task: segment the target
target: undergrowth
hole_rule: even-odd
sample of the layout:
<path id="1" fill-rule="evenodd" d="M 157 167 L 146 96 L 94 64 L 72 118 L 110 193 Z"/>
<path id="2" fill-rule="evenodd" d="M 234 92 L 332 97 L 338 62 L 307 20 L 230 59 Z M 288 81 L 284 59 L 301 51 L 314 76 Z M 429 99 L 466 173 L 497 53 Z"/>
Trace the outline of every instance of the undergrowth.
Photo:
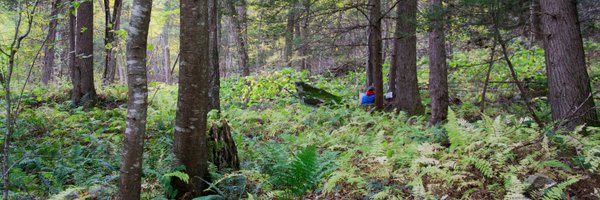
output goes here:
<path id="1" fill-rule="evenodd" d="M 446 125 L 427 127 L 425 117 L 408 117 L 404 113 L 386 112 L 374 112 L 371 108 L 358 106 L 354 99 L 361 90 L 362 72 L 351 72 L 340 78 L 329 76 L 312 76 L 307 73 L 287 69 L 273 73 L 241 78 L 226 78 L 222 84 L 222 112 L 220 117 L 211 117 L 211 121 L 229 120 L 239 152 L 242 170 L 238 171 L 217 171 L 215 166 L 211 167 L 212 180 L 210 184 L 214 199 L 297 199 L 301 198 L 316 199 L 518 199 L 526 198 L 563 199 L 575 196 L 579 199 L 600 197 L 600 129 L 592 127 L 588 129 L 587 134 L 541 129 L 525 115 L 513 114 L 494 104 L 484 113 L 479 113 L 472 97 L 463 97 L 463 103 L 453 105 Z M 71 107 L 65 89 L 36 87 L 24 96 L 24 109 L 19 116 L 11 155 L 16 164 L 11 171 L 11 197 L 27 199 L 63 198 L 92 196 L 108 199 L 115 194 L 119 171 L 126 105 L 126 88 L 122 86 L 111 86 L 98 91 L 105 105 L 87 110 Z M 152 82 L 149 92 L 148 128 L 144 158 L 143 199 L 168 199 L 174 192 L 167 182 L 172 177 L 185 178 L 186 174 L 178 173 L 172 165 L 174 159 L 171 151 L 177 87 Z M 303 105 L 295 96 L 294 81 L 304 81 L 347 99 L 342 105 L 317 107 Z M 532 189 L 528 176 L 542 174 L 556 182 L 546 187 Z M 522 110 L 521 104 L 515 103 L 509 110 Z M 547 109 L 540 102 L 540 110 Z"/>

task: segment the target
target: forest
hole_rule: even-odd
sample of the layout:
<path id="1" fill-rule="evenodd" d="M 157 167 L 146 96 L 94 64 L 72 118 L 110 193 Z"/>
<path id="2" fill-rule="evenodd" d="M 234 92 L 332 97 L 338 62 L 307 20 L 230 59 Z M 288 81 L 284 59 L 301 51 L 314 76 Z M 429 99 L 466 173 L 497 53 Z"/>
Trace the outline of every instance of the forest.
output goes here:
<path id="1" fill-rule="evenodd" d="M 517 199 L 572 200 L 600 198 L 600 1 L 596 0 L 0 0 L 0 199 L 5 200 L 145 199 L 160 200 L 309 199 Z"/>

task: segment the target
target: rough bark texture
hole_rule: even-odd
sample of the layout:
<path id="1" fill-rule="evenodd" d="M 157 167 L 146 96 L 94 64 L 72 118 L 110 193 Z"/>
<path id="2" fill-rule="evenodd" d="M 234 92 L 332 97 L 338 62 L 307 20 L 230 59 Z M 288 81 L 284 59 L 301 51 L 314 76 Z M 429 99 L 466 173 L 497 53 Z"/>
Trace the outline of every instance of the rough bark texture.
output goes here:
<path id="1" fill-rule="evenodd" d="M 83 1 L 77 10 L 75 26 L 75 60 L 72 72 L 72 78 L 73 88 L 71 97 L 73 104 L 78 105 L 88 106 L 94 103 L 96 98 L 96 94 L 94 86 L 93 68 L 94 64 L 93 53 L 93 1 Z"/>
<path id="2" fill-rule="evenodd" d="M 378 110 L 383 110 L 383 99 L 384 93 L 383 89 L 382 68 L 382 50 L 381 17 L 381 4 L 380 0 L 369 0 L 369 25 L 368 45 L 369 49 L 368 54 L 369 54 L 368 61 L 369 68 L 373 70 L 372 73 L 373 82 L 375 89 L 375 105 Z"/>
<path id="3" fill-rule="evenodd" d="M 220 126 L 216 123 L 213 123 L 211 128 L 209 131 L 208 143 L 210 155 L 209 159 L 212 163 L 216 165 L 219 170 L 230 169 L 235 171 L 240 169 L 240 166 L 237 149 L 235 142 L 232 136 L 231 128 L 228 124 L 227 121 L 223 120 Z"/>
<path id="4" fill-rule="evenodd" d="M 416 24 L 417 0 L 402 0 L 397 4 L 399 14 L 401 14 L 397 20 L 397 25 L 400 35 L 394 47 L 397 52 L 397 62 L 392 64 L 397 65 L 397 84 L 395 100 L 396 108 L 400 111 L 404 111 L 411 115 L 416 115 L 423 114 L 424 110 L 419 92 L 417 76 L 416 55 Z"/>
<path id="5" fill-rule="evenodd" d="M 71 11 L 71 9 L 70 8 L 68 12 L 69 18 L 69 31 L 68 35 L 69 37 L 68 42 L 69 46 L 68 55 L 69 60 L 68 61 L 68 66 L 69 74 L 72 80 L 75 76 L 75 62 L 76 58 L 75 49 L 76 45 L 75 40 L 77 35 L 76 30 L 76 18 L 75 11 Z M 76 93 L 74 91 L 79 89 L 73 85 L 73 89 L 72 93 Z M 75 0 L 70 0 L 71 5 Z"/>
<path id="6" fill-rule="evenodd" d="M 591 93 L 590 80 L 586 68 L 585 58 L 576 5 L 576 1 L 568 0 L 540 0 L 541 10 L 543 14 L 541 19 L 543 26 L 545 55 L 549 89 L 548 99 L 551 106 L 552 116 L 553 120 L 559 121 L 563 123 L 564 127 L 572 129 L 581 124 L 598 125 L 598 120 L 594 106 L 593 98 L 590 97 Z"/>
<path id="7" fill-rule="evenodd" d="M 209 28 L 210 36 L 209 49 L 210 53 L 209 57 L 210 61 L 209 68 L 209 95 L 209 106 L 208 110 L 214 110 L 212 109 L 220 110 L 220 76 L 219 53 L 219 48 L 218 25 L 219 21 L 218 12 L 218 0 L 208 0 L 209 4 Z"/>
<path id="8" fill-rule="evenodd" d="M 391 43 L 393 44 L 393 48 L 392 49 L 390 63 L 391 61 L 389 76 L 389 91 L 391 91 L 392 92 L 394 97 L 398 96 L 397 95 L 397 91 L 396 91 L 398 83 L 397 77 L 398 75 L 398 64 L 399 66 L 398 56 L 400 49 L 399 38 L 403 37 L 402 36 L 402 31 L 400 25 L 399 27 L 397 22 L 396 25 L 394 33 L 394 38 Z M 398 7 L 397 6 L 396 13 L 397 17 L 402 15 L 401 11 L 403 11 Z M 396 21 L 399 20 L 398 18 Z"/>
<path id="9" fill-rule="evenodd" d="M 543 41 L 543 33 L 541 25 L 541 15 L 540 6 L 539 4 L 540 0 L 530 0 L 530 9 L 529 7 L 530 15 L 529 25 L 530 33 L 530 43 L 532 44 L 537 43 Z"/>
<path id="10" fill-rule="evenodd" d="M 57 17 L 59 10 L 59 6 L 62 0 L 55 0 L 52 5 L 50 20 L 48 27 L 47 44 L 44 51 L 44 65 L 42 79 L 42 83 L 46 85 L 52 80 L 54 65 L 55 67 L 55 51 L 57 31 L 57 27 L 58 21 Z"/>
<path id="11" fill-rule="evenodd" d="M 431 98 L 431 113 L 430 124 L 434 125 L 442 122 L 447 119 L 449 101 L 448 88 L 448 81 L 447 79 L 448 75 L 446 62 L 445 39 L 443 31 L 444 23 L 443 24 L 444 16 L 444 12 L 441 0 L 430 0 L 430 8 L 431 16 L 433 16 L 429 34 L 429 60 L 430 64 L 429 83 L 429 90 Z"/>
<path id="12" fill-rule="evenodd" d="M 237 43 L 238 56 L 239 64 L 242 70 L 242 76 L 250 76 L 250 69 L 248 63 L 247 41 L 246 34 L 247 36 L 246 20 L 247 22 L 246 15 L 246 0 L 239 0 L 240 4 L 237 10 L 234 1 L 229 0 L 227 7 L 231 17 L 231 21 L 235 30 Z"/>
<path id="13" fill-rule="evenodd" d="M 208 166 L 208 153 L 206 141 L 206 136 L 208 96 L 208 78 L 209 58 L 208 1 L 186 0 L 181 0 L 180 25 L 180 38 L 181 44 L 180 49 L 181 55 L 179 83 L 179 89 L 173 146 L 177 162 L 177 165 L 183 165 L 186 167 L 185 171 L 190 177 L 188 184 L 176 178 L 172 182 L 173 187 L 178 190 L 177 199 L 189 199 L 201 195 L 208 185 L 204 181 L 209 181 Z"/>
<path id="14" fill-rule="evenodd" d="M 103 85 L 109 85 L 113 83 L 115 78 L 117 63 L 116 55 L 114 52 L 115 47 L 117 46 L 117 39 L 116 34 L 114 31 L 120 29 L 120 19 L 122 7 L 122 0 L 114 0 L 113 12 L 111 14 L 110 7 L 110 0 L 104 0 L 105 22 L 106 20 L 105 29 L 105 40 L 104 38 L 105 46 L 105 67 L 103 75 Z"/>
<path id="15" fill-rule="evenodd" d="M 143 150 L 145 134 L 148 100 L 146 61 L 147 40 L 152 4 L 152 0 L 134 0 L 130 24 L 128 29 L 127 48 L 128 100 L 128 106 L 122 165 L 120 171 L 119 199 L 140 199 L 143 158 Z"/>

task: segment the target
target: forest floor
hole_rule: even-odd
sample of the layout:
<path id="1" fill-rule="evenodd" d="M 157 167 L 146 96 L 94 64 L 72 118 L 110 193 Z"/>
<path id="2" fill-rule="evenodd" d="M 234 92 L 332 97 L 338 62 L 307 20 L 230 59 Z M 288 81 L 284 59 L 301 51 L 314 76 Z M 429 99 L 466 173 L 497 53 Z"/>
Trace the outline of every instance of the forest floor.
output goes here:
<path id="1" fill-rule="evenodd" d="M 243 78 L 225 78 L 221 85 L 221 113 L 209 112 L 209 125 L 226 119 L 232 128 L 241 163 L 240 171 L 218 170 L 211 165 L 213 196 L 199 199 L 298 199 L 525 199 L 600 199 L 600 128 L 591 127 L 585 132 L 578 130 L 572 132 L 554 131 L 551 126 L 541 129 L 528 117 L 523 105 L 502 87 L 492 87 L 488 105 L 484 113 L 480 113 L 475 96 L 454 88 L 470 89 L 473 85 L 454 77 L 451 81 L 461 84 L 450 89 L 454 100 L 447 125 L 428 127 L 426 117 L 411 117 L 393 112 L 376 112 L 371 108 L 358 105 L 357 94 L 363 90 L 364 73 L 351 71 L 340 76 L 330 75 L 311 76 L 307 73 L 286 69 Z M 11 195 L 17 199 L 64 199 L 87 198 L 110 199 L 115 195 L 118 179 L 126 111 L 127 87 L 122 85 L 99 88 L 100 102 L 97 107 L 86 110 L 70 106 L 67 87 L 33 87 L 23 98 L 23 109 L 18 117 L 12 157 L 16 163 L 11 171 Z M 152 83 L 150 87 L 147 131 L 144 160 L 143 199 L 167 199 L 175 192 L 169 185 L 170 178 L 186 176 L 173 169 L 172 140 L 178 86 Z M 294 82 L 301 80 L 346 99 L 342 104 L 316 107 L 304 105 L 296 96 Z M 549 109 L 543 97 L 535 100 L 540 115 L 547 121 Z M 425 90 L 423 94 L 425 105 L 429 102 Z M 599 77 L 597 72 L 593 72 L 591 77 Z"/>

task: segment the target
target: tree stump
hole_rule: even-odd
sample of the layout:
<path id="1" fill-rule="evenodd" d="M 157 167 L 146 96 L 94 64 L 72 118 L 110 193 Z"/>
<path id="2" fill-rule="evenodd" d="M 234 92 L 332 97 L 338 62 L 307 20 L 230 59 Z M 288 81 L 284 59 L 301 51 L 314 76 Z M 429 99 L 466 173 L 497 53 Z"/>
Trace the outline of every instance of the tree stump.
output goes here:
<path id="1" fill-rule="evenodd" d="M 213 123 L 209 131 L 208 143 L 209 151 L 209 161 L 216 165 L 219 170 L 227 169 L 238 170 L 240 169 L 239 159 L 238 157 L 237 148 L 231 134 L 231 129 L 226 120 L 222 120 L 222 124 Z"/>

